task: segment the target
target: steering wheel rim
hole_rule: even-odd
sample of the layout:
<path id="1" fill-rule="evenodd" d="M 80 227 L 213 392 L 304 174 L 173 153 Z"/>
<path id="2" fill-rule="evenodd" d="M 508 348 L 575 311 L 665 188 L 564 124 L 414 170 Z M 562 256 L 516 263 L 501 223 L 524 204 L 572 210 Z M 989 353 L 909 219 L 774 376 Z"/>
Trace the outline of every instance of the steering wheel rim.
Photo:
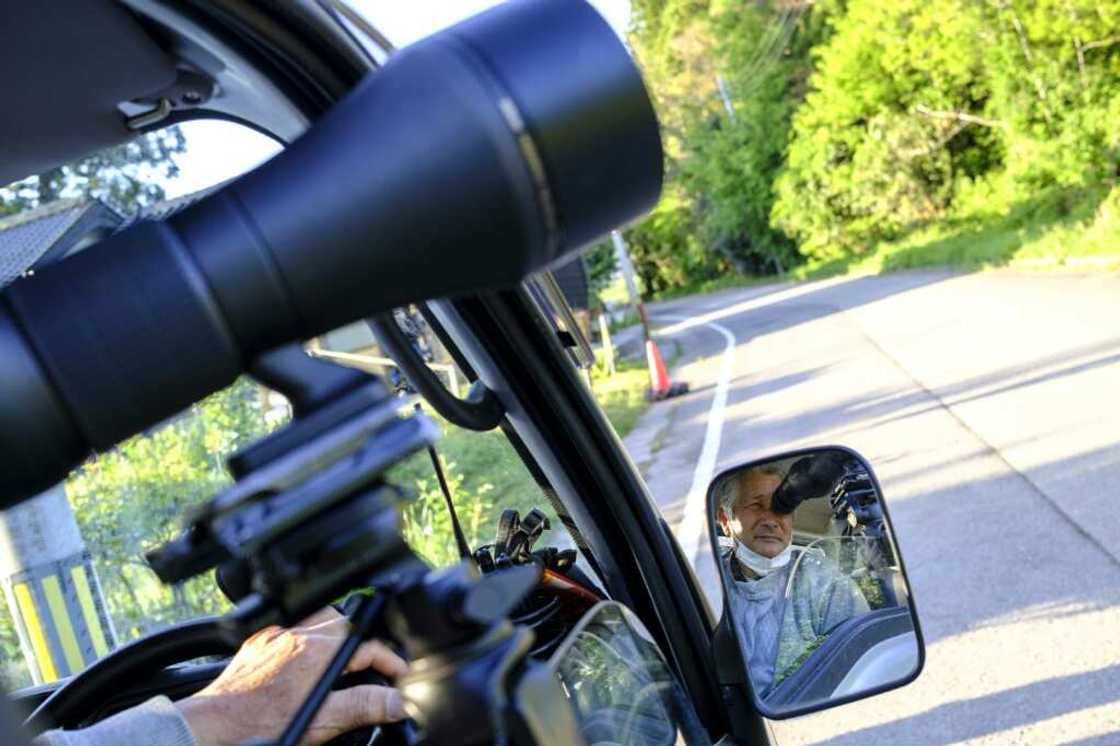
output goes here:
<path id="1" fill-rule="evenodd" d="M 206 617 L 185 622 L 147 636 L 116 649 L 67 681 L 38 706 L 25 722 L 25 727 L 33 737 L 50 728 L 77 728 L 93 716 L 104 703 L 104 691 L 111 691 L 123 680 L 142 680 L 155 674 L 167 667 L 197 658 L 212 656 L 231 657 L 239 647 L 229 641 L 228 634 L 216 617 Z M 352 744 L 378 744 L 382 746 L 394 746 L 412 743 L 415 739 L 415 727 L 407 721 L 358 729 L 338 736 L 329 743 L 348 746 Z M 343 675 L 338 681 L 345 686 L 366 683 L 385 684 L 384 679 L 368 672 Z"/>
<path id="2" fill-rule="evenodd" d="M 38 706 L 25 722 L 25 727 L 34 735 L 50 728 L 76 728 L 102 705 L 106 691 L 122 680 L 141 680 L 171 665 L 206 656 L 231 656 L 237 651 L 237 645 L 231 643 L 221 629 L 215 616 L 185 622 L 147 636 L 116 649 L 71 678 Z"/>

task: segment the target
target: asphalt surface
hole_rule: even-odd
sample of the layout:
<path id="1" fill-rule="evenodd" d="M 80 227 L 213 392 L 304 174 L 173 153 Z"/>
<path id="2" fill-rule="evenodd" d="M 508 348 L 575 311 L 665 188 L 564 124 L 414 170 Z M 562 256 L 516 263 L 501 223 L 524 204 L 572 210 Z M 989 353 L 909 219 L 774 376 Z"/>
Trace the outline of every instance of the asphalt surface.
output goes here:
<path id="1" fill-rule="evenodd" d="M 903 689 L 806 717 L 773 723 L 778 744 L 1120 744 L 1120 292 L 1120 278 L 925 272 L 757 288 L 689 298 L 650 307 L 655 321 L 683 351 L 672 377 L 690 382 L 692 394 L 655 404 L 626 441 L 659 504 L 685 545 L 698 541 L 695 480 L 704 475 L 704 441 L 713 439 L 710 418 L 720 408 L 726 418 L 716 433 L 716 469 L 780 451 L 812 445 L 841 444 L 855 448 L 871 462 L 882 484 L 914 593 L 926 644 L 926 667 L 919 680 Z M 698 545 L 696 571 L 720 607 L 706 537 Z"/>

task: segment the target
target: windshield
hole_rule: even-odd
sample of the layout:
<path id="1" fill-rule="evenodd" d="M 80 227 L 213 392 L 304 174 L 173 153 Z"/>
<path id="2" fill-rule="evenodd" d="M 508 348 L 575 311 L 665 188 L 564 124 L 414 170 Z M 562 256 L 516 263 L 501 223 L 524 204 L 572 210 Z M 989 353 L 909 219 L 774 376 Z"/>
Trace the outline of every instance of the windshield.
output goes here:
<path id="1" fill-rule="evenodd" d="M 0 674 L 9 689 L 50 682 L 76 673 L 120 645 L 185 620 L 225 612 L 231 605 L 208 574 L 175 587 L 162 586 L 145 562 L 144 554 L 177 535 L 184 515 L 231 484 L 225 461 L 232 455 L 286 424 L 292 415 L 285 398 L 246 377 L 78 467 L 62 484 L 0 516 L 0 569 L 4 591 L 0 600 Z M 165 217 L 278 150 L 274 142 L 231 123 L 201 122 L 156 132 L 140 140 L 28 178 L 0 190 L 0 284 L 7 284 L 93 244 L 134 220 Z M 404 508 L 404 535 L 416 552 L 433 566 L 449 565 L 460 559 L 446 498 L 432 460 L 437 459 L 470 550 L 496 543 L 502 513 L 514 510 L 523 519 L 537 508 L 549 522 L 533 547 L 576 548 L 550 490 L 500 429 L 479 433 L 458 428 L 421 403 L 443 430 L 435 454 L 422 452 L 390 470 L 389 478 L 413 495 Z M 310 355 L 377 374 L 407 397 L 413 393 L 393 361 L 379 349 L 365 323 L 332 331 L 308 343 Z M 587 382 L 620 432 L 626 433 L 643 407 L 644 373 L 638 365 L 621 362 L 587 372 Z M 453 395 L 465 396 L 469 380 L 416 308 L 398 310 L 396 319 L 428 366 Z M 603 273 L 586 272 L 582 258 L 573 257 L 552 305 L 576 298 L 578 307 L 566 323 L 579 324 L 584 337 L 591 329 L 588 298 Z"/>
<path id="2" fill-rule="evenodd" d="M 0 602 L 0 651 L 4 683 L 10 688 L 46 682 L 75 673 L 120 644 L 180 620 L 224 611 L 229 605 L 208 580 L 197 580 L 172 590 L 161 587 L 143 561 L 143 553 L 172 536 L 183 513 L 229 483 L 222 459 L 272 430 L 287 418 L 286 404 L 245 378 L 159 425 L 88 461 L 43 495 L 5 512 L 0 519 L 0 556 L 4 592 Z M 195 193 L 236 175 L 277 150 L 275 143 L 245 128 L 226 122 L 168 128 L 0 188 L 0 285 L 6 285 L 92 245 L 133 220 L 171 213 L 196 199 Z M 240 143 L 239 156 L 218 164 L 202 155 L 228 143 Z"/>
<path id="3" fill-rule="evenodd" d="M 0 516 L 0 533 L 4 594 L 0 601 L 0 650 L 4 683 L 12 689 L 73 675 L 120 645 L 185 620 L 226 612 L 231 605 L 208 574 L 170 588 L 159 583 L 143 556 L 179 533 L 184 515 L 232 484 L 225 462 L 233 454 L 284 426 L 292 416 L 286 399 L 246 377 L 153 428 L 84 463 L 61 484 Z M 433 452 L 421 452 L 390 470 L 388 479 L 405 487 L 411 497 L 404 508 L 404 534 L 411 547 L 432 566 L 446 566 L 461 559 L 446 499 L 451 498 L 470 551 L 496 543 L 503 514 L 513 510 L 523 519 L 538 509 L 548 522 L 533 548 L 575 549 L 563 516 L 542 478 L 534 474 L 501 429 L 475 433 L 455 426 L 422 402 L 420 406 L 438 423 L 443 435 Z M 104 195 L 86 189 L 89 185 L 64 172 L 56 191 L 40 192 L 29 181 L 4 191 L 11 217 L 0 223 L 0 241 L 30 232 L 44 237 L 10 274 L 12 280 L 45 264 L 47 257 L 79 251 L 120 226 L 127 219 L 108 201 L 125 190 Z M 309 355 L 378 374 L 404 397 L 415 397 L 408 380 L 379 348 L 365 323 L 336 330 L 308 343 Z M 418 309 L 398 309 L 394 317 L 426 364 L 454 396 L 465 396 L 468 379 Z M 622 363 L 613 371 L 597 367 L 587 379 L 612 420 L 624 432 L 641 409 L 642 372 Z M 157 216 L 193 198 L 165 201 L 163 187 L 146 191 L 141 175 L 123 158 L 104 168 L 125 185 L 134 183 L 132 214 Z M 189 149 L 175 136 L 167 136 L 162 158 L 173 163 Z M 89 229 L 69 233 L 44 231 L 62 219 Z M 586 282 L 580 258 L 575 259 L 576 278 Z M 586 310 L 576 310 L 582 324 L 587 327 Z"/>
<path id="4" fill-rule="evenodd" d="M 144 561 L 144 553 L 176 536 L 188 511 L 211 498 L 232 482 L 224 463 L 229 456 L 285 424 L 291 416 L 286 400 L 246 377 L 161 425 L 87 462 L 51 492 L 6 512 L 2 527 L 12 539 L 5 576 L 6 603 L 0 607 L 0 643 L 3 647 L 6 684 L 15 687 L 47 682 L 76 672 L 117 646 L 184 620 L 227 611 L 231 605 L 207 574 L 170 588 L 161 584 Z M 472 549 L 493 541 L 501 513 L 512 508 L 525 515 L 537 507 L 547 514 L 550 527 L 540 544 L 573 546 L 556 511 L 500 429 L 479 434 L 456 427 L 421 405 L 439 424 L 443 434 L 436 451 L 463 530 Z M 414 550 L 434 567 L 459 561 L 450 515 L 429 453 L 422 452 L 390 470 L 389 480 L 407 488 L 412 497 L 404 509 L 404 535 Z M 391 361 L 369 345 L 353 344 L 356 331 L 350 328 L 315 341 L 313 351 L 321 356 L 344 355 L 351 365 L 380 370 L 390 382 L 396 381 L 403 397 L 412 395 Z M 426 329 L 419 336 L 428 347 L 433 370 L 461 384 L 465 379 Z M 38 542 L 22 540 L 33 533 L 45 539 Z"/>

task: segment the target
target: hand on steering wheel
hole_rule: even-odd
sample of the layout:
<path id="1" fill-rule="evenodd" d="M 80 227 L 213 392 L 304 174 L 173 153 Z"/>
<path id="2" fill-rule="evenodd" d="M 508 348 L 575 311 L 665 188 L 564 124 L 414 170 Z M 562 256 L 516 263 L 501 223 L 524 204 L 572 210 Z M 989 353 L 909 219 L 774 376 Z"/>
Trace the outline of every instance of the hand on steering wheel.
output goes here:
<path id="1" fill-rule="evenodd" d="M 319 612 L 292 628 L 268 627 L 248 637 L 222 674 L 202 691 L 177 703 L 200 746 L 231 746 L 252 737 L 277 738 L 347 634 L 347 619 L 330 607 Z M 398 721 L 406 717 L 400 693 L 393 687 L 364 684 L 330 693 L 301 743 L 313 746 L 327 742 L 339 734 L 358 728 Z M 391 678 L 403 675 L 407 670 L 407 663 L 382 642 L 372 639 L 360 645 L 347 666 L 346 672 L 375 671 Z"/>

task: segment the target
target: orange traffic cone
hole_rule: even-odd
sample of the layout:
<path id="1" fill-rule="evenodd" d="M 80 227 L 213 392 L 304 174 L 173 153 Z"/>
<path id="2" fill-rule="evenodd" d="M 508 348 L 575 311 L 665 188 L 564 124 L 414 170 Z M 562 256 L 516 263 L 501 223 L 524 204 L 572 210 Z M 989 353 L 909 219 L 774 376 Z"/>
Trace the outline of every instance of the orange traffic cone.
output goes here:
<path id="1" fill-rule="evenodd" d="M 660 400 L 687 392 L 688 388 L 687 384 L 670 382 L 662 356 L 658 347 L 652 339 L 646 339 L 646 351 L 647 361 L 650 377 L 650 387 L 649 398 L 653 400 Z"/>
<path id="2" fill-rule="evenodd" d="M 670 384 L 662 356 L 657 345 L 653 340 L 649 338 L 646 342 L 646 354 L 650 378 L 650 389 L 652 398 L 659 398 L 667 392 Z"/>

